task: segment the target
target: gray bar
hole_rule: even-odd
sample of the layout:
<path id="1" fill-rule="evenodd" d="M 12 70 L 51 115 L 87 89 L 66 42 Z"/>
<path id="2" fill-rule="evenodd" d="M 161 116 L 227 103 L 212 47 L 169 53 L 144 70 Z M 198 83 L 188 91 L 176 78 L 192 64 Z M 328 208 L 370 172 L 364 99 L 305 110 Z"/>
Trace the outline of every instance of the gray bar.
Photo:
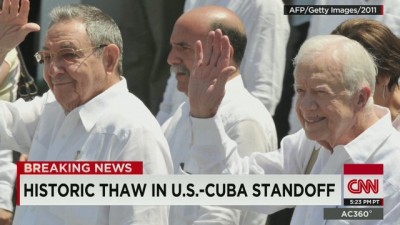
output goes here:
<path id="1" fill-rule="evenodd" d="M 379 208 L 375 207 L 373 208 L 324 208 L 324 219 L 327 220 L 382 220 L 383 218 L 383 208 L 379 207 Z"/>

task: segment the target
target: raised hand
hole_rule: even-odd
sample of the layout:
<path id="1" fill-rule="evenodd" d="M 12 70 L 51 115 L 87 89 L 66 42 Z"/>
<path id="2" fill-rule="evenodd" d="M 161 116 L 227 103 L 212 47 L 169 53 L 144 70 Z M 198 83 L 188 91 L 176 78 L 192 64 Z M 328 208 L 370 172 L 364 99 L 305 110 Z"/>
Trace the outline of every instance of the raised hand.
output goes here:
<path id="1" fill-rule="evenodd" d="M 0 14 L 0 52 L 7 52 L 20 44 L 25 38 L 28 33 L 40 30 L 40 26 L 35 23 L 28 23 L 29 5 L 30 4 L 29 0 L 21 0 L 21 6 L 19 5 L 20 0 L 4 0 Z"/>
<path id="2" fill-rule="evenodd" d="M 192 71 L 189 82 L 189 87 L 188 92 L 191 110 L 191 116 L 199 118 L 209 118 L 215 115 L 224 96 L 225 92 L 225 85 L 228 79 L 236 70 L 235 66 L 230 66 L 231 48 L 229 38 L 222 34 L 221 30 L 217 29 L 216 31 L 210 31 L 207 38 L 207 42 L 204 49 L 204 54 L 201 41 L 196 41 L 195 52 L 195 64 Z"/>

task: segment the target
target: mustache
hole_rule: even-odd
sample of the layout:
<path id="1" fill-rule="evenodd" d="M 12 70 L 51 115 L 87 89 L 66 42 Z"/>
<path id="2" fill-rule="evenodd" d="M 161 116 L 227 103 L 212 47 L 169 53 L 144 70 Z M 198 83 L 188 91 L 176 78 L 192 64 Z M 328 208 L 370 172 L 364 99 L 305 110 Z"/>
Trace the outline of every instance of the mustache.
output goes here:
<path id="1" fill-rule="evenodd" d="M 183 73 L 188 76 L 190 75 L 190 71 L 186 66 L 182 65 L 173 65 L 170 67 L 170 71 L 176 74 L 179 73 Z"/>

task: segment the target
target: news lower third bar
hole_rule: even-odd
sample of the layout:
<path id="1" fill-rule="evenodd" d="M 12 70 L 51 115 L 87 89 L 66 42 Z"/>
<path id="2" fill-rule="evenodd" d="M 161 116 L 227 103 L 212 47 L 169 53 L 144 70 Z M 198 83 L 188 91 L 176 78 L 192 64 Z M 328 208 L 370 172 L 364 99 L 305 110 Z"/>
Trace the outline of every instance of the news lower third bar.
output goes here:
<path id="1" fill-rule="evenodd" d="M 287 15 L 384 15 L 384 5 L 284 5 L 284 14 Z"/>

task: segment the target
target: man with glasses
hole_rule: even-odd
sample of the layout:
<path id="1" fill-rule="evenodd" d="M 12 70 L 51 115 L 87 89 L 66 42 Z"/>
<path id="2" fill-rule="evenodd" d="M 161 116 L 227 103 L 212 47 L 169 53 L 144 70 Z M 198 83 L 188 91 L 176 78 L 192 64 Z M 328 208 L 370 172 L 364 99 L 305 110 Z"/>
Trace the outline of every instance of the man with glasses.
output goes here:
<path id="1" fill-rule="evenodd" d="M 21 100 L 13 103 L 0 102 L 0 147 L 14 149 L 27 154 L 30 161 L 70 161 L 79 160 L 102 161 L 144 161 L 144 174 L 168 174 L 173 171 L 167 143 L 157 122 L 140 100 L 128 92 L 126 81 L 122 76 L 122 39 L 119 29 L 113 20 L 97 8 L 83 5 L 68 5 L 54 8 L 50 14 L 50 24 L 45 43 L 45 48 L 35 54 L 37 61 L 44 64 L 44 77 L 50 91 L 28 103 Z M 13 224 L 39 224 L 43 225 L 72 224 L 158 224 L 167 224 L 168 214 L 168 206 L 113 206 L 25 206 L 17 207 Z M 22 0 L 19 8 L 19 0 L 13 0 L 4 2 L 0 18 L 0 57 L 21 42 L 28 32 L 40 30 L 38 24 L 26 23 L 29 9 L 29 0 Z M 0 181 L 3 180 L 3 174 L 0 174 Z"/>

